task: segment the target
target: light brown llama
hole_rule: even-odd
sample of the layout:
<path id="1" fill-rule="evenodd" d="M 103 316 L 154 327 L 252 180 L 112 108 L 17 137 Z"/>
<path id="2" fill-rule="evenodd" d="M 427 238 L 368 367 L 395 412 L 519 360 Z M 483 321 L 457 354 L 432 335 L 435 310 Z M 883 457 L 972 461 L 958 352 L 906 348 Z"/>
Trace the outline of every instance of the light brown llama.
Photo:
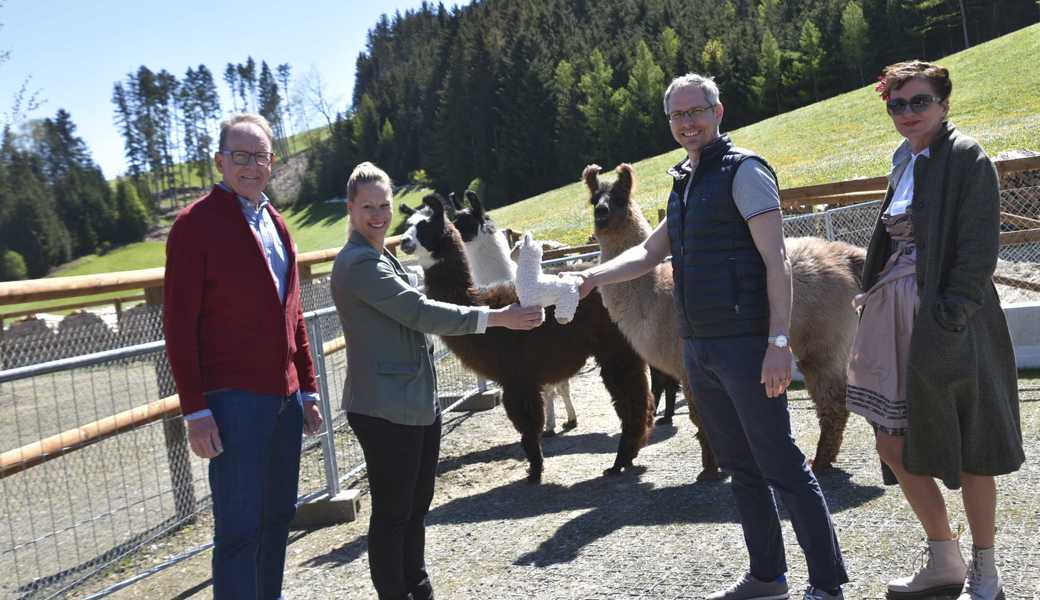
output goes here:
<path id="1" fill-rule="evenodd" d="M 817 470 L 831 467 L 839 451 L 848 416 L 845 404 L 846 372 L 849 352 L 859 321 L 850 301 L 858 291 L 866 251 L 850 244 L 807 237 L 786 239 L 786 246 L 792 269 L 793 299 L 790 343 L 816 408 L 821 431 L 813 464 Z M 683 364 L 678 311 L 674 301 L 671 263 L 665 262 L 646 275 L 628 282 L 601 286 L 600 292 L 608 312 L 641 356 L 651 365 L 683 381 L 692 421 L 701 428 L 687 383 Z M 601 182 L 598 177 L 601 169 L 597 164 L 586 167 L 582 177 L 591 194 L 596 235 L 601 247 L 601 261 L 607 261 L 648 238 L 652 230 L 632 196 L 635 184 L 634 174 L 630 165 L 622 164 L 616 168 L 617 178 L 613 183 Z M 718 470 L 704 433 L 698 432 L 704 470 L 699 478 L 714 477 Z"/>

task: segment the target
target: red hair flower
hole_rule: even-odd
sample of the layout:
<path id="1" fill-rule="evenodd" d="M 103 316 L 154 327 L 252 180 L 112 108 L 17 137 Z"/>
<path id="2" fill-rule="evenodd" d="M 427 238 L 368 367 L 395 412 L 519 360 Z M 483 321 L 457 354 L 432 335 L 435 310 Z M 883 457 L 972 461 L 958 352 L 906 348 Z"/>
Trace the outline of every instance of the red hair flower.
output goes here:
<path id="1" fill-rule="evenodd" d="M 882 100 L 886 101 L 889 99 L 890 93 L 888 87 L 888 83 L 886 78 L 883 74 L 878 76 L 878 82 L 875 87 L 875 91 L 879 93 Z"/>

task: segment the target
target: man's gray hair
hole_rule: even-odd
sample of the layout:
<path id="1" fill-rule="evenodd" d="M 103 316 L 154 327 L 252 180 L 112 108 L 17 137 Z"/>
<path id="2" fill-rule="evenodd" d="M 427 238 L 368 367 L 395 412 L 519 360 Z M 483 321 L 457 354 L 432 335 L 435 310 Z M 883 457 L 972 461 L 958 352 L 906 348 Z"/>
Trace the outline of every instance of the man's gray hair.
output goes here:
<path id="1" fill-rule="evenodd" d="M 719 104 L 719 88 L 712 78 L 693 73 L 687 73 L 687 74 L 674 78 L 665 91 L 663 97 L 664 114 L 669 114 L 669 98 L 672 92 L 676 89 L 686 87 L 692 87 L 699 88 L 703 91 L 705 98 L 709 104 L 714 105 Z"/>
<path id="2" fill-rule="evenodd" d="M 220 129 L 218 151 L 223 151 L 225 148 L 226 140 L 230 129 L 237 125 L 244 123 L 249 123 L 257 126 L 265 133 L 273 148 L 274 140 L 274 136 L 272 128 L 270 124 L 266 118 L 258 114 L 252 113 L 233 113 L 221 122 Z"/>

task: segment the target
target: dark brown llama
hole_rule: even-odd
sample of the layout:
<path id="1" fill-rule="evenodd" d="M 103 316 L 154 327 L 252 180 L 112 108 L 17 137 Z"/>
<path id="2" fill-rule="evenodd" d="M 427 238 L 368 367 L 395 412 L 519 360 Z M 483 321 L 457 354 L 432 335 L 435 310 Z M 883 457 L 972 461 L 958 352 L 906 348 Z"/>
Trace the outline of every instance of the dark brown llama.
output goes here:
<path id="1" fill-rule="evenodd" d="M 786 239 L 786 245 L 792 269 L 793 297 L 790 343 L 815 406 L 820 426 L 820 437 L 812 464 L 817 470 L 831 467 L 839 451 L 848 417 L 845 401 L 846 372 L 849 353 L 859 319 L 850 301 L 858 292 L 865 255 L 865 250 L 846 243 L 807 237 Z M 603 286 L 600 290 L 605 306 L 633 346 L 649 364 L 683 381 L 691 420 L 700 427 L 695 405 L 685 381 L 677 310 L 674 303 L 671 263 L 664 262 L 648 274 L 629 282 Z M 601 247 L 601 260 L 606 261 L 643 242 L 651 234 L 651 228 L 632 196 L 635 184 L 633 171 L 628 164 L 617 166 L 617 180 L 608 184 L 599 180 L 600 166 L 590 165 L 583 171 L 583 179 L 590 192 L 596 235 Z M 704 471 L 701 477 L 709 477 L 717 467 L 706 437 L 699 433 Z"/>
<path id="2" fill-rule="evenodd" d="M 577 373 L 591 355 L 599 362 L 601 377 L 622 424 L 622 431 L 614 464 L 604 474 L 616 474 L 631 466 L 640 449 L 646 444 L 652 425 L 652 405 L 645 363 L 632 348 L 610 318 L 598 294 L 592 294 L 580 303 L 573 321 L 566 325 L 557 324 L 549 307 L 544 325 L 526 333 L 495 327 L 480 335 L 446 336 L 442 341 L 468 368 L 499 384 L 503 391 L 503 403 L 510 420 L 521 435 L 521 444 L 529 462 L 528 481 L 539 482 L 543 471 L 541 439 L 545 416 L 542 385 L 563 381 Z M 430 195 L 423 201 L 431 210 L 431 216 L 416 223 L 404 235 L 400 247 L 404 253 L 416 256 L 425 273 L 426 294 L 432 299 L 463 305 L 486 305 L 494 308 L 506 306 L 518 300 L 511 282 L 480 288 L 474 286 L 458 230 L 445 219 L 443 206 L 437 197 Z"/>

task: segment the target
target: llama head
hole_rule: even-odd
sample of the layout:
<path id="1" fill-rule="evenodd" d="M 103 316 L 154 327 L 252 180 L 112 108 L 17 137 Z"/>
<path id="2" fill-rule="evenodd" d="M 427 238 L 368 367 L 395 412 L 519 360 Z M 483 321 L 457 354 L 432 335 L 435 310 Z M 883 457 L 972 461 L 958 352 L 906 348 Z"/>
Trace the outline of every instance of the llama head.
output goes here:
<path id="1" fill-rule="evenodd" d="M 620 220 L 627 219 L 635 184 L 633 171 L 630 165 L 623 163 L 616 168 L 617 178 L 613 183 L 600 182 L 599 175 L 601 168 L 597 165 L 589 165 L 584 169 L 582 178 L 590 193 L 590 203 L 593 208 L 594 224 L 597 233 L 609 229 Z"/>
<path id="2" fill-rule="evenodd" d="M 429 216 L 431 212 L 427 207 L 422 206 L 417 209 L 412 208 L 402 203 L 397 207 L 401 213 L 408 216 L 405 220 L 400 222 L 391 230 L 390 235 L 396 236 L 401 235 L 410 227 L 419 221 Z"/>
<path id="3" fill-rule="evenodd" d="M 469 244 L 479 237 L 488 236 L 493 236 L 497 230 L 495 223 L 485 211 L 481 201 L 475 192 L 467 189 L 465 196 L 470 208 L 465 208 L 462 203 L 456 200 L 454 193 L 449 196 L 456 209 L 452 222 L 459 231 L 464 243 Z"/>
<path id="4" fill-rule="evenodd" d="M 414 222 L 404 233 L 399 247 L 405 254 L 415 256 L 419 264 L 425 269 L 430 268 L 444 258 L 445 253 L 455 247 L 457 232 L 446 219 L 444 199 L 437 194 L 429 194 L 423 198 L 424 209 L 429 210 L 428 214 Z"/>

